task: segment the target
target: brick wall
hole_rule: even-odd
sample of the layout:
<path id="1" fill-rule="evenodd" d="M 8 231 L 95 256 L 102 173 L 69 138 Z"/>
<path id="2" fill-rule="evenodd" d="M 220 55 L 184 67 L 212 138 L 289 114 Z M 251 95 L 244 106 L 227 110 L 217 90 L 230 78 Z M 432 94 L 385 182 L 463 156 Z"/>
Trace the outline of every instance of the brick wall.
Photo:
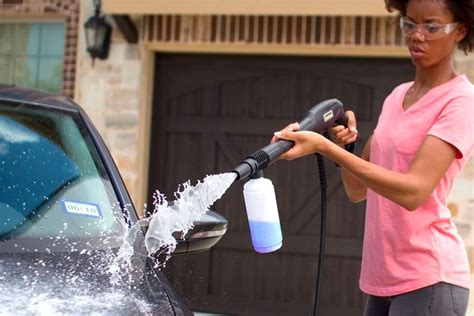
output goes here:
<path id="1" fill-rule="evenodd" d="M 138 174 L 139 116 L 139 101 L 142 66 L 138 45 L 127 43 L 118 29 L 114 27 L 112 34 L 112 41 L 108 58 L 104 60 L 96 59 L 94 65 L 86 51 L 84 33 L 79 33 L 79 37 L 77 49 L 77 78 L 75 100 L 87 113 L 101 134 L 119 168 L 133 201 L 137 201 Z M 83 23 L 94 13 L 91 1 L 82 1 L 80 5 L 80 17 L 79 24 L 82 28 Z M 140 207 L 136 207 L 140 212 Z"/>
<path id="2" fill-rule="evenodd" d="M 78 32 L 83 31 L 82 25 L 78 25 L 79 19 L 79 10 L 80 6 L 79 4 L 80 0 L 70 0 L 66 1 L 54 1 L 54 7 L 60 12 L 66 16 L 65 25 L 65 44 L 62 88 L 63 94 L 74 98 L 74 92 L 76 73 L 76 61 L 78 36 Z"/>

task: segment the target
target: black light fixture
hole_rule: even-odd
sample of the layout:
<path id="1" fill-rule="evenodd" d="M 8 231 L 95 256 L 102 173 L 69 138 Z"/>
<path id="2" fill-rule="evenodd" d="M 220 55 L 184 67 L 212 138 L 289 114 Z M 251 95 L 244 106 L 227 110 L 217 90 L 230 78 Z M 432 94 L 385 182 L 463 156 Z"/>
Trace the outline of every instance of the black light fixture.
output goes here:
<path id="1" fill-rule="evenodd" d="M 87 50 L 91 57 L 94 63 L 95 58 L 106 59 L 108 56 L 110 44 L 112 29 L 111 25 L 106 21 L 105 17 L 100 15 L 101 5 L 100 0 L 94 0 L 95 14 L 86 21 L 84 25 L 85 31 L 85 35 Z"/>

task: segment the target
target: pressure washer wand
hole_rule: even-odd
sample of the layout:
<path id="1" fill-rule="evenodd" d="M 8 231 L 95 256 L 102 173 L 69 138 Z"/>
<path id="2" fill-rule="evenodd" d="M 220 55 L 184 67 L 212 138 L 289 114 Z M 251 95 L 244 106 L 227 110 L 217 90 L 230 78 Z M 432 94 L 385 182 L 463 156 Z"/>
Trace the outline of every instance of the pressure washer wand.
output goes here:
<path id="1" fill-rule="evenodd" d="M 266 253 L 275 251 L 282 246 L 282 236 L 274 187 L 270 180 L 263 178 L 262 170 L 275 161 L 284 153 L 293 147 L 294 142 L 287 140 L 279 140 L 260 149 L 249 156 L 232 171 L 238 174 L 235 181 L 250 178 L 244 185 L 244 197 L 253 247 L 257 252 Z M 342 103 L 336 99 L 330 99 L 313 106 L 299 123 L 300 131 L 306 130 L 320 133 L 337 124 L 347 126 L 347 120 Z M 325 194 L 326 182 L 324 170 L 323 157 L 318 154 L 318 163 L 320 167 L 321 188 L 322 192 L 321 227 L 321 235 L 314 308 L 313 315 L 319 315 L 319 306 L 321 275 L 323 260 L 325 233 L 325 227 L 326 199 Z M 348 151 L 354 152 L 355 143 L 345 146 Z"/>
<path id="2" fill-rule="evenodd" d="M 314 106 L 309 110 L 304 118 L 299 122 L 300 130 L 301 131 L 305 130 L 317 132 L 321 132 L 337 124 L 343 125 L 347 126 L 347 118 L 345 114 L 343 105 L 338 99 L 330 99 L 319 103 Z M 236 181 L 244 179 L 253 175 L 259 170 L 262 170 L 275 161 L 284 153 L 294 146 L 294 142 L 289 140 L 279 140 L 260 149 L 249 156 L 232 171 L 238 175 Z"/>

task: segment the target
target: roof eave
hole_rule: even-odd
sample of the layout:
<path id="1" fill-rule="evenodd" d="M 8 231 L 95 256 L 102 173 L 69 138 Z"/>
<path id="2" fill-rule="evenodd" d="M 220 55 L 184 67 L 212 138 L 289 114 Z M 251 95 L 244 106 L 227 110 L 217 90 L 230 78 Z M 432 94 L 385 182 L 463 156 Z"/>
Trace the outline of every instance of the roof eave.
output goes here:
<path id="1" fill-rule="evenodd" d="M 387 11 L 382 0 L 361 0 L 357 1 L 351 0 L 242 0 L 230 0 L 226 1 L 218 0 L 175 0 L 171 1 L 167 0 L 102 0 L 103 11 L 108 14 L 127 14 L 148 15 L 152 14 L 213 15 L 287 15 L 310 16 L 316 15 L 339 16 L 385 16 L 394 14 Z"/>

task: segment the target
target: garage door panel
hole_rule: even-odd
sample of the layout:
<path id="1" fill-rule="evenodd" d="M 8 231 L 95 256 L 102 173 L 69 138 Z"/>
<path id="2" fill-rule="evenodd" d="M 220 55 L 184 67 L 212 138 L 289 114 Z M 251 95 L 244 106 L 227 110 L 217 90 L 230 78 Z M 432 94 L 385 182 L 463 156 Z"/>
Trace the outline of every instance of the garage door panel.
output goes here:
<path id="1" fill-rule="evenodd" d="M 294 77 L 283 74 L 277 75 L 263 75 L 259 77 L 251 76 L 243 78 L 238 81 L 230 81 L 221 84 L 221 108 L 220 113 L 224 116 L 232 116 L 254 118 L 285 118 L 293 116 L 293 108 L 289 106 L 292 104 L 292 95 L 294 83 Z M 288 91 L 283 95 L 280 93 L 275 93 L 275 91 Z"/>
<path id="2" fill-rule="evenodd" d="M 169 117 L 184 116 L 198 116 L 202 115 L 205 104 L 202 99 L 203 90 L 199 90 L 187 91 L 187 92 L 177 96 L 170 100 L 167 111 Z"/>

